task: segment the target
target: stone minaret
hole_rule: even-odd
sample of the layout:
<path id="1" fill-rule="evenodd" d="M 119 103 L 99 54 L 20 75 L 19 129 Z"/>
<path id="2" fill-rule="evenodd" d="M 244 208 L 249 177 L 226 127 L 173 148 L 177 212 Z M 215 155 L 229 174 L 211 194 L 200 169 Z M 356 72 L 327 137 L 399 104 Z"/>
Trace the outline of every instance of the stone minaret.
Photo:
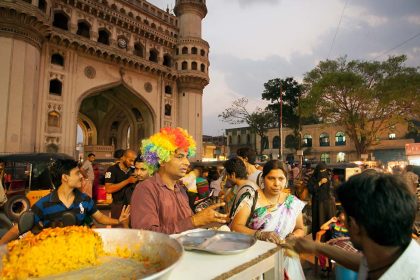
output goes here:
<path id="1" fill-rule="evenodd" d="M 203 19 L 207 13 L 206 0 L 176 0 L 174 11 L 178 19 L 179 34 L 176 53 L 176 63 L 179 77 L 178 80 L 178 126 L 187 129 L 197 142 L 197 154 L 196 159 L 202 159 L 202 101 L 203 89 L 209 82 L 208 68 L 209 66 L 209 45 L 206 41 L 202 39 L 201 25 Z"/>
<path id="2" fill-rule="evenodd" d="M 41 54 L 41 49 L 46 36 L 49 32 L 50 1 L 40 0 L 30 1 L 0 1 L 0 98 L 0 153 L 7 152 L 33 152 L 35 148 L 37 112 L 36 103 L 38 105 Z"/>

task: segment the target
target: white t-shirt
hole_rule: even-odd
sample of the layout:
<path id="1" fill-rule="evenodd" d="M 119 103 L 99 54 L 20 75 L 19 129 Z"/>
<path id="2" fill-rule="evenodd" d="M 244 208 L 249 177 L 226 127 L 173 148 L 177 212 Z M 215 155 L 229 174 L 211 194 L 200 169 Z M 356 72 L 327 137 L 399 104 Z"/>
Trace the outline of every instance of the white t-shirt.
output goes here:
<path id="1" fill-rule="evenodd" d="M 403 253 L 392 265 L 378 280 L 395 280 L 399 279 L 410 280 L 420 280 L 420 264 L 419 266 L 420 258 L 420 246 L 418 242 L 414 240 L 412 240 L 409 245 Z M 366 280 L 368 275 L 368 269 L 367 262 L 365 257 L 363 257 L 359 268 L 358 276 L 358 280 Z"/>
<path id="2" fill-rule="evenodd" d="M 192 171 L 186 175 L 182 178 L 180 179 L 187 188 L 189 192 L 192 192 L 197 193 L 196 178 L 196 176 L 194 172 Z"/>
<path id="3" fill-rule="evenodd" d="M 88 177 L 89 180 L 92 181 L 94 180 L 94 172 L 92 164 L 92 162 L 88 160 L 85 160 L 82 166 L 82 169 L 87 172 L 86 173 Z"/>
<path id="4" fill-rule="evenodd" d="M 261 187 L 262 177 L 262 171 L 258 170 L 255 171 L 255 172 L 248 176 L 248 180 L 254 182 L 257 186 Z M 258 183 L 257 181 L 258 179 Z"/>

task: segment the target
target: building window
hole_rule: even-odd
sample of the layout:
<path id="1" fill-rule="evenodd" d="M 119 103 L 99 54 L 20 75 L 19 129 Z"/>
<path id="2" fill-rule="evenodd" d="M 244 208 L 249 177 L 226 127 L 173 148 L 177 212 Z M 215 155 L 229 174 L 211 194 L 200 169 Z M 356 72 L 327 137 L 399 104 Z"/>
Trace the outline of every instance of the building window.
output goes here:
<path id="1" fill-rule="evenodd" d="M 267 136 L 264 136 L 262 139 L 262 148 L 263 150 L 268 149 L 269 149 L 269 141 Z"/>
<path id="2" fill-rule="evenodd" d="M 228 145 L 233 144 L 232 141 L 232 136 L 229 135 L 228 140 L 229 144 L 228 142 Z"/>
<path id="3" fill-rule="evenodd" d="M 171 86 L 167 85 L 166 87 L 165 85 L 165 94 L 172 94 L 172 90 Z"/>
<path id="4" fill-rule="evenodd" d="M 65 13 L 61 11 L 58 11 L 54 13 L 54 15 L 53 26 L 64 30 L 68 30 L 68 24 L 69 18 Z"/>
<path id="5" fill-rule="evenodd" d="M 87 22 L 83 21 L 79 21 L 78 24 L 78 28 L 76 34 L 89 39 L 90 37 L 90 26 Z"/>
<path id="6" fill-rule="evenodd" d="M 54 144 L 49 144 L 48 146 L 47 144 L 46 151 L 48 153 L 57 153 L 59 152 L 59 148 L 58 145 Z"/>
<path id="7" fill-rule="evenodd" d="M 237 140 L 238 144 L 241 144 L 241 136 L 239 135 L 237 136 L 238 142 Z"/>
<path id="8" fill-rule="evenodd" d="M 179 48 L 176 48 L 176 55 L 179 55 Z"/>
<path id="9" fill-rule="evenodd" d="M 198 52 L 197 48 L 196 47 L 192 47 L 191 52 L 191 53 L 196 55 Z"/>
<path id="10" fill-rule="evenodd" d="M 38 3 L 38 7 L 41 11 L 46 12 L 47 4 L 45 0 L 39 0 Z"/>
<path id="11" fill-rule="evenodd" d="M 200 71 L 201 69 L 201 72 L 205 72 L 205 65 L 203 64 L 202 63 L 200 67 L 201 67 Z"/>
<path id="12" fill-rule="evenodd" d="M 389 133 L 388 138 L 392 140 L 392 139 L 396 139 L 396 134 L 394 133 Z"/>
<path id="13" fill-rule="evenodd" d="M 346 138 L 344 133 L 342 132 L 337 132 L 336 136 L 335 137 L 335 145 L 337 146 L 341 146 L 346 145 Z"/>
<path id="14" fill-rule="evenodd" d="M 272 148 L 274 149 L 278 149 L 280 146 L 280 137 L 278 136 L 276 136 L 274 137 L 272 143 L 273 141 Z"/>
<path id="15" fill-rule="evenodd" d="M 197 70 L 197 63 L 196 62 L 192 62 L 191 66 L 192 70 Z"/>
<path id="16" fill-rule="evenodd" d="M 64 66 L 64 60 L 63 56 L 57 53 L 54 53 L 51 57 L 51 64 L 60 65 L 60 66 Z"/>
<path id="17" fill-rule="evenodd" d="M 149 56 L 149 61 L 156 62 L 157 64 L 158 60 L 158 54 L 157 50 L 153 49 L 151 51 L 150 49 Z"/>
<path id="18" fill-rule="evenodd" d="M 60 126 L 60 114 L 58 112 L 54 111 L 48 113 L 48 126 L 50 127 L 54 127 L 59 128 Z"/>
<path id="19" fill-rule="evenodd" d="M 285 142 L 284 144 L 285 148 L 293 149 L 297 149 L 298 143 L 298 138 L 293 135 L 294 134 L 290 134 L 285 137 Z"/>
<path id="20" fill-rule="evenodd" d="M 346 160 L 345 158 L 346 154 L 342 152 L 339 152 L 337 155 L 337 162 L 345 162 Z"/>
<path id="21" fill-rule="evenodd" d="M 321 161 L 326 163 L 330 163 L 330 157 L 328 153 L 322 153 L 320 159 Z"/>
<path id="22" fill-rule="evenodd" d="M 144 47 L 141 45 L 143 44 L 137 43 L 134 46 L 134 55 L 144 58 Z"/>
<path id="23" fill-rule="evenodd" d="M 171 105 L 170 104 L 166 104 L 165 107 L 165 116 L 171 116 Z"/>
<path id="24" fill-rule="evenodd" d="M 188 70 L 188 63 L 185 61 L 183 61 L 182 64 L 182 70 Z"/>
<path id="25" fill-rule="evenodd" d="M 251 142 L 251 138 L 249 134 L 247 134 L 247 144 L 250 144 Z"/>
<path id="26" fill-rule="evenodd" d="M 200 55 L 203 56 L 205 56 L 205 52 L 202 48 L 200 51 Z"/>
<path id="27" fill-rule="evenodd" d="M 182 54 L 188 54 L 188 48 L 187 47 L 183 47 L 182 50 Z"/>
<path id="28" fill-rule="evenodd" d="M 330 146 L 329 135 L 326 133 L 322 133 L 319 138 L 320 144 L 320 146 Z"/>
<path id="29" fill-rule="evenodd" d="M 305 134 L 303 138 L 303 147 L 312 147 L 312 136 L 308 134 Z"/>
<path id="30" fill-rule="evenodd" d="M 49 92 L 50 94 L 55 95 L 61 96 L 62 92 L 62 83 L 61 81 L 57 79 L 54 79 L 50 81 Z"/>
<path id="31" fill-rule="evenodd" d="M 169 67 L 173 66 L 172 65 L 172 59 L 170 55 L 166 54 L 165 54 L 163 58 L 163 65 Z"/>
<path id="32" fill-rule="evenodd" d="M 108 30 L 104 29 L 102 29 L 98 31 L 98 42 L 103 44 L 107 45 L 111 44 L 109 42 L 109 38 L 110 34 Z"/>

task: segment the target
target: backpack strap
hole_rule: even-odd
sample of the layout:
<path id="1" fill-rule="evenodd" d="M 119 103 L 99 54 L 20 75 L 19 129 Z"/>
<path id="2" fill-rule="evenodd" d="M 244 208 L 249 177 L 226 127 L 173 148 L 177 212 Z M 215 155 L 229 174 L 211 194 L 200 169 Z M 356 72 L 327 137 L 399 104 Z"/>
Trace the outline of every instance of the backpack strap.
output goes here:
<path id="1" fill-rule="evenodd" d="M 241 203 L 243 199 L 253 194 L 252 192 L 254 192 L 254 197 L 253 203 L 255 203 L 255 199 L 256 187 L 252 187 L 254 186 L 248 184 L 241 187 L 235 196 L 233 204 L 230 209 L 229 217 L 232 217 L 235 212 L 236 212 L 238 207 Z M 244 192 L 246 191 L 250 192 L 248 193 Z"/>
<path id="2" fill-rule="evenodd" d="M 257 175 L 256 182 L 256 184 L 259 185 L 257 186 L 261 188 L 262 184 L 261 180 L 262 178 L 262 172 L 261 172 Z"/>
<path id="3" fill-rule="evenodd" d="M 251 211 L 246 223 L 246 225 L 248 225 L 252 217 L 253 213 L 255 210 L 258 199 L 258 192 L 259 191 L 255 190 L 255 193 L 252 206 L 251 209 Z"/>

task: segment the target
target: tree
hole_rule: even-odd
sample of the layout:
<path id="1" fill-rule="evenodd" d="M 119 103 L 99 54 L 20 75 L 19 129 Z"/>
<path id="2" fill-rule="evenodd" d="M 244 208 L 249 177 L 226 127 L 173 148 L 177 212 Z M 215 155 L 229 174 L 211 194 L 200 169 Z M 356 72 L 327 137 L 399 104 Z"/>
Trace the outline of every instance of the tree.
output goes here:
<path id="1" fill-rule="evenodd" d="M 418 119 L 419 114 L 420 76 L 419 69 L 403 66 L 406 58 L 403 54 L 402 56 L 391 57 L 382 62 L 353 60 L 349 61 L 344 57 L 334 60 L 321 61 L 316 68 L 306 74 L 304 80 L 305 86 L 309 91 L 307 97 L 302 100 L 302 114 L 307 115 L 315 114 L 324 122 L 344 127 L 345 132 L 353 142 L 358 156 L 368 152 L 369 148 L 374 145 L 380 132 L 388 129 L 395 124 L 403 120 Z"/>
<path id="2" fill-rule="evenodd" d="M 275 115 L 276 125 L 280 128 L 279 122 L 280 116 L 280 90 L 282 93 L 282 117 L 284 126 L 292 128 L 294 132 L 295 140 L 293 144 L 289 143 L 290 148 L 300 149 L 300 140 L 301 124 L 310 124 L 317 123 L 317 119 L 312 116 L 301 117 L 299 106 L 300 100 L 305 94 L 305 90 L 303 85 L 298 83 L 294 78 L 290 77 L 284 79 L 277 78 L 270 80 L 264 84 L 264 90 L 262 95 L 262 99 L 272 102 L 265 109 L 271 111 Z"/>
<path id="3" fill-rule="evenodd" d="M 298 128 L 299 124 L 299 118 L 297 110 L 298 106 L 298 100 L 301 95 L 302 91 L 302 86 L 296 81 L 292 78 L 288 78 L 284 79 L 276 78 L 277 79 L 272 79 L 265 83 L 264 84 L 264 90 L 262 94 L 262 99 L 267 100 L 271 102 L 266 108 L 268 110 L 273 112 L 277 117 L 276 120 L 277 121 L 276 125 L 280 124 L 279 123 L 280 109 L 280 90 L 282 93 L 282 100 L 283 106 L 282 110 L 283 120 L 284 125 L 291 128 Z"/>
<path id="4" fill-rule="evenodd" d="M 284 79 L 277 78 L 270 80 L 264 84 L 264 90 L 262 96 L 262 100 L 267 100 L 271 102 L 266 108 L 275 114 L 277 122 L 279 121 L 280 111 L 280 89 L 283 95 L 282 101 L 283 121 L 284 125 L 293 129 L 298 129 L 301 124 L 312 124 L 317 123 L 317 119 L 312 116 L 301 117 L 299 111 L 299 99 L 305 96 L 305 89 L 304 85 L 300 84 L 291 77 Z"/>
<path id="5" fill-rule="evenodd" d="M 273 127 L 274 117 L 273 113 L 267 110 L 262 109 L 257 107 L 255 111 L 250 113 L 246 107 L 248 103 L 248 99 L 244 97 L 232 102 L 232 106 L 228 108 L 218 116 L 222 121 L 231 124 L 241 124 L 246 123 L 250 127 L 251 131 L 255 133 L 260 137 L 261 141 L 260 150 L 262 154 L 263 148 L 263 142 L 262 140 L 269 128 Z M 254 148 L 256 151 L 256 142 Z"/>
<path id="6" fill-rule="evenodd" d="M 420 121 L 410 121 L 408 125 L 408 131 L 405 136 L 406 139 L 414 139 L 416 143 L 419 143 L 420 141 Z"/>

